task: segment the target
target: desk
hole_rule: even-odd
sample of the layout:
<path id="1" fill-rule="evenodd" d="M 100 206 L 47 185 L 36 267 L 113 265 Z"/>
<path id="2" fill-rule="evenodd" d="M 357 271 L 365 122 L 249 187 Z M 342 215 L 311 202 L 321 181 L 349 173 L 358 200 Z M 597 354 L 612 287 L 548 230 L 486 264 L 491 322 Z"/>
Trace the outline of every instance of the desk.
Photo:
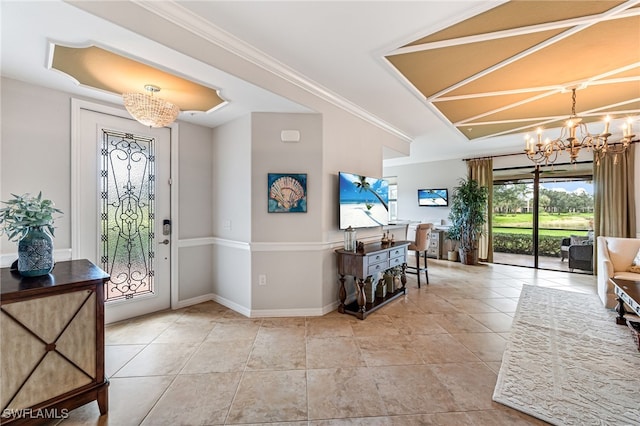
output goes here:
<path id="1" fill-rule="evenodd" d="M 51 274 L 38 277 L 23 277 L 7 268 L 0 269 L 0 291 L 1 295 L 0 328 L 2 338 L 0 369 L 2 376 L 0 395 L 2 410 L 2 424 L 29 424 L 65 417 L 68 410 L 96 400 L 101 414 L 105 414 L 108 409 L 108 383 L 104 370 L 104 283 L 110 278 L 105 272 L 87 260 L 57 262 Z"/>
<path id="2" fill-rule="evenodd" d="M 625 302 L 637 315 L 640 315 L 640 281 L 634 281 L 612 278 L 611 280 L 614 285 L 614 292 L 617 297 L 618 303 L 615 309 L 618 313 L 618 317 L 616 319 L 616 323 L 620 325 L 626 325 L 626 321 L 624 317 L 627 312 L 624 306 Z"/>
<path id="3" fill-rule="evenodd" d="M 446 257 L 446 253 L 444 249 L 444 243 L 446 231 L 435 228 L 431 230 L 427 250 L 427 256 L 431 258 L 442 259 Z"/>
<path id="4" fill-rule="evenodd" d="M 354 315 L 362 320 L 369 314 L 393 300 L 405 294 L 406 276 L 405 272 L 406 268 L 407 250 L 410 241 L 399 241 L 391 244 L 375 243 L 365 245 L 363 251 L 353 252 L 340 249 L 335 251 L 337 255 L 337 269 L 340 276 L 339 305 L 338 312 Z M 401 277 L 402 287 L 382 298 L 374 298 L 374 300 L 368 301 L 365 294 L 365 280 L 369 277 L 378 276 L 378 274 L 396 266 L 402 267 Z M 356 284 L 356 301 L 346 306 L 345 275 L 353 276 Z"/>

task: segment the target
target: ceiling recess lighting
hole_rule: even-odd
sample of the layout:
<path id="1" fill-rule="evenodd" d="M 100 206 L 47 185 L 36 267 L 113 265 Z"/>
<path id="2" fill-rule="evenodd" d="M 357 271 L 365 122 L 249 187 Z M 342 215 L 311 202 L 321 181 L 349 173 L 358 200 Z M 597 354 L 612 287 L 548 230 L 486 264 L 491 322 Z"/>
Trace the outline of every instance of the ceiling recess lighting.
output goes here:
<path id="1" fill-rule="evenodd" d="M 174 104 L 163 99 L 153 96 L 162 89 L 153 85 L 145 85 L 144 88 L 148 93 L 123 93 L 124 105 L 127 110 L 137 121 L 146 126 L 153 127 L 164 127 L 169 125 L 174 122 L 180 113 L 180 109 Z"/>
<path id="2" fill-rule="evenodd" d="M 610 118 L 608 115 L 604 120 L 605 124 L 603 134 L 591 134 L 582 119 L 576 115 L 575 109 L 576 101 L 576 88 L 572 88 L 572 112 L 562 129 L 559 137 L 552 140 L 548 138 L 543 139 L 541 127 L 537 129 L 537 138 L 525 135 L 525 152 L 529 159 L 537 164 L 552 164 L 558 159 L 558 154 L 564 151 L 568 152 L 572 164 L 576 162 L 580 149 L 593 150 L 596 164 L 608 153 L 615 155 L 614 163 L 617 163 L 617 155 L 625 152 L 635 136 L 632 130 L 632 121 L 630 117 L 623 126 L 623 137 L 618 143 L 611 143 L 607 140 L 611 135 L 609 131 Z"/>

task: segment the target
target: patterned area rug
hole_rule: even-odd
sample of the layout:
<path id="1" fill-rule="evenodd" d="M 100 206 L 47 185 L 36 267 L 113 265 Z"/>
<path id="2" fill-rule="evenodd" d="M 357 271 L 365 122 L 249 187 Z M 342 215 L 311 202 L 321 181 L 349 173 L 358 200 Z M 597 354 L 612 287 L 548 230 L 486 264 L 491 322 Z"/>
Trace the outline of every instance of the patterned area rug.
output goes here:
<path id="1" fill-rule="evenodd" d="M 576 293 L 524 285 L 513 323 L 510 339 L 506 347 L 493 397 L 495 401 L 553 424 L 562 425 L 640 425 L 640 355 L 628 327 L 615 325 L 616 313 L 604 308 L 597 295 Z"/>

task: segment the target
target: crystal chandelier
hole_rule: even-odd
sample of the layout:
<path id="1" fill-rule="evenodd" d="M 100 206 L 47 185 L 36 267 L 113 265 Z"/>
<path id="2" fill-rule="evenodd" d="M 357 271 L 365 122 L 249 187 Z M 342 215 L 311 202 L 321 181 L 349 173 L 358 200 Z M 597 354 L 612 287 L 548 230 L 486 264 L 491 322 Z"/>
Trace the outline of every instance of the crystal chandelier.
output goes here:
<path id="1" fill-rule="evenodd" d="M 607 153 L 615 155 L 613 163 L 617 163 L 617 155 L 625 152 L 635 136 L 632 131 L 632 121 L 630 117 L 623 126 L 623 138 L 617 143 L 611 143 L 607 140 L 611 135 L 609 131 L 610 117 L 606 116 L 604 131 L 600 134 L 591 134 L 582 119 L 576 115 L 575 109 L 576 101 L 576 88 L 572 88 L 572 110 L 571 115 L 565 123 L 558 138 L 551 140 L 547 137 L 543 140 L 541 127 L 537 129 L 537 138 L 525 134 L 525 152 L 529 159 L 536 164 L 553 164 L 558 159 L 558 155 L 564 151 L 569 154 L 571 163 L 575 163 L 581 149 L 593 150 L 596 166 Z"/>
<path id="2" fill-rule="evenodd" d="M 159 87 L 152 85 L 145 85 L 144 88 L 148 93 L 123 93 L 124 106 L 127 110 L 137 121 L 146 126 L 153 127 L 164 127 L 169 125 L 174 122 L 180 113 L 180 109 L 174 104 L 163 99 L 152 96 L 161 90 Z"/>

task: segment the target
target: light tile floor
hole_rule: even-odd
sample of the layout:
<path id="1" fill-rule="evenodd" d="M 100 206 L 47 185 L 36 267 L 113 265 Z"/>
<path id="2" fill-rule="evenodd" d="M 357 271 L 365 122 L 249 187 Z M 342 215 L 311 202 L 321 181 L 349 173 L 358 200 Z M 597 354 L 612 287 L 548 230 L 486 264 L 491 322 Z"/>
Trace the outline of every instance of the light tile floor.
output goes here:
<path id="1" fill-rule="evenodd" d="M 106 369 L 110 379 L 110 411 L 100 418 L 95 401 L 73 411 L 62 425 L 204 425 L 227 424 L 352 425 L 539 425 L 543 422 L 493 402 L 491 398 L 520 292 L 524 284 L 595 293 L 596 285 L 594 276 L 494 265 L 469 266 L 429 259 L 430 284 L 418 290 L 415 275 L 408 275 L 408 294 L 372 314 L 364 321 L 334 312 L 321 317 L 248 319 L 212 301 L 180 310 L 159 313 L 108 326 L 106 332 Z"/>

